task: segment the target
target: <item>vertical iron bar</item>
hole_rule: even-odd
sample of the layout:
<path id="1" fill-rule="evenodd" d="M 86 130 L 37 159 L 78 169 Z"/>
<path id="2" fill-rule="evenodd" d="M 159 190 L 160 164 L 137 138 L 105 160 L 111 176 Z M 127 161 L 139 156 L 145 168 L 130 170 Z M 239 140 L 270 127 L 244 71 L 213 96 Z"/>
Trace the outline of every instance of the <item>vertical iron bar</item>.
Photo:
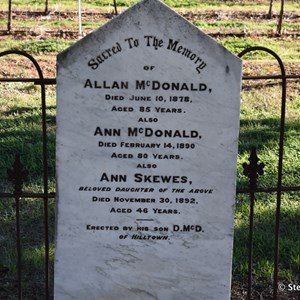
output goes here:
<path id="1" fill-rule="evenodd" d="M 7 27 L 8 33 L 11 33 L 12 16 L 12 0 L 9 0 L 8 3 L 8 22 Z"/>
<path id="2" fill-rule="evenodd" d="M 254 204 L 255 198 L 253 190 L 251 190 L 250 193 L 250 216 L 249 214 L 250 221 L 249 228 L 249 232 L 248 257 L 248 279 L 247 296 L 247 300 L 251 300 L 252 284 L 252 279 L 253 259 L 253 237 L 254 217 Z"/>
<path id="3" fill-rule="evenodd" d="M 16 209 L 16 221 L 17 241 L 17 271 L 18 291 L 18 299 L 21 300 L 22 300 L 22 273 L 21 266 L 22 262 L 21 255 L 22 255 L 21 251 L 21 247 L 20 228 L 20 199 L 19 197 L 15 197 Z"/>
<path id="4" fill-rule="evenodd" d="M 117 4 L 116 0 L 113 0 L 114 6 L 114 11 L 115 15 L 118 15 Z"/>
<path id="5" fill-rule="evenodd" d="M 280 130 L 279 152 L 278 165 L 278 169 L 277 192 L 277 199 L 276 214 L 275 237 L 274 265 L 274 274 L 273 295 L 273 299 L 275 300 L 277 299 L 278 285 L 278 279 L 279 257 L 279 245 L 280 223 L 281 202 L 282 188 L 282 178 L 283 162 L 284 140 L 285 119 L 286 101 L 286 74 L 285 69 L 283 63 L 279 57 L 277 56 L 278 61 L 281 69 L 282 77 L 282 94 Z"/>
<path id="6" fill-rule="evenodd" d="M 20 195 L 22 195 L 22 188 L 24 181 L 26 181 L 28 177 L 28 172 L 23 166 L 20 160 L 20 154 L 16 153 L 14 162 L 12 168 L 7 170 L 7 177 L 9 181 L 13 184 L 14 190 L 15 205 L 16 219 L 16 230 L 17 234 L 16 238 L 17 258 L 17 276 L 18 296 L 18 300 L 22 300 L 22 252 L 21 245 L 20 222 Z"/>
<path id="7" fill-rule="evenodd" d="M 254 191 L 257 186 L 257 181 L 258 175 L 263 175 L 264 171 L 263 172 L 264 163 L 258 163 L 259 159 L 257 156 L 255 147 L 252 147 L 249 159 L 249 164 L 245 163 L 243 165 L 243 170 L 244 168 L 243 174 L 249 178 L 249 185 L 250 203 L 249 228 L 248 251 L 248 279 L 247 296 L 247 300 L 251 300 L 252 282 L 253 257 L 253 240 L 254 218 L 254 213 L 255 193 Z"/>
<path id="8" fill-rule="evenodd" d="M 281 6 L 280 10 L 278 23 L 277 26 L 277 34 L 280 35 L 282 34 L 282 26 L 284 14 L 284 2 L 286 1 L 282 0 L 281 1 Z"/>
<path id="9" fill-rule="evenodd" d="M 285 112 L 286 106 L 286 74 L 284 65 L 280 57 L 273 51 L 265 47 L 255 46 L 244 50 L 237 56 L 241 57 L 247 53 L 253 51 L 264 51 L 272 55 L 277 61 L 279 65 L 281 73 L 282 85 L 281 110 L 280 132 L 279 145 L 278 171 L 277 186 L 277 196 L 276 211 L 275 218 L 276 216 L 275 233 L 274 260 L 274 267 L 273 290 L 273 300 L 277 300 L 278 286 L 278 278 L 279 256 L 279 243 L 280 221 L 281 200 L 282 190 L 282 177 L 283 161 L 284 139 Z"/>
<path id="10" fill-rule="evenodd" d="M 45 14 L 48 14 L 49 13 L 48 4 L 48 0 L 46 0 L 45 3 Z"/>

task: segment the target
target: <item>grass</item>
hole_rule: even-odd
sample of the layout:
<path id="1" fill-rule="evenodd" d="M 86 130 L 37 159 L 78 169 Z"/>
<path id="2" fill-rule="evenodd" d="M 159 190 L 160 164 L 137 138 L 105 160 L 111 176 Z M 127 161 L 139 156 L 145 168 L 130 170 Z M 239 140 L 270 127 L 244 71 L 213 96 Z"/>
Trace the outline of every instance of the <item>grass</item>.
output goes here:
<path id="1" fill-rule="evenodd" d="M 1 137 L 0 144 L 0 190 L 9 192 L 13 189 L 6 179 L 6 170 L 11 167 L 14 159 L 14 153 L 19 152 L 23 162 L 30 175 L 28 180 L 23 189 L 25 191 L 42 192 L 42 147 L 40 89 L 32 84 L 11 84 L 1 84 L 0 125 L 0 133 Z M 22 256 L 24 299 L 43 299 L 43 289 L 45 277 L 44 272 L 44 208 L 43 199 L 21 199 L 20 208 L 20 213 Z M 14 238 L 16 233 L 15 228 L 15 204 L 13 199 L 0 199 L 0 268 L 8 268 L 9 272 L 4 282 L 0 281 L 0 285 L 3 285 L 3 290 L 8 292 L 4 296 L 0 293 L 3 299 L 15 299 L 16 293 L 14 285 L 16 269 L 16 246 Z M 47 115 L 49 163 L 49 191 L 55 191 L 54 171 L 55 156 L 55 89 L 49 88 L 47 94 Z M 54 226 L 55 204 L 54 199 L 49 199 L 49 227 L 50 249 L 50 262 L 53 268 L 54 240 Z"/>
<path id="2" fill-rule="evenodd" d="M 49 38 L 45 40 L 37 40 L 33 38 L 25 40 L 17 40 L 13 38 L 6 38 L 0 45 L 0 52 L 4 51 L 9 50 L 15 49 L 28 52 L 30 54 L 56 54 L 64 50 L 73 44 L 75 41 L 66 40 L 61 38 Z"/>
<path id="3" fill-rule="evenodd" d="M 28 170 L 31 175 L 30 180 L 31 184 L 28 188 L 37 191 L 41 191 L 42 163 L 42 136 L 41 129 L 42 123 L 41 114 L 40 93 L 35 85 L 31 84 L 23 85 L 12 84 L 1 84 L 1 93 L 5 99 L 5 103 L 2 99 L 0 109 L 1 114 L 0 131 L 1 135 L 0 148 L 0 176 L 2 179 L 6 177 L 6 167 L 11 166 L 15 155 L 11 154 L 18 152 L 23 154 L 23 159 L 26 161 Z M 55 139 L 55 109 L 56 107 L 53 90 L 48 96 L 47 122 L 48 128 L 49 156 L 49 171 L 54 179 L 54 165 L 55 155 L 54 151 L 55 147 L 54 143 Z M 0 186 L 2 191 L 7 188 L 7 182 Z"/>
<path id="4" fill-rule="evenodd" d="M 274 86 L 247 90 L 246 86 L 242 96 L 240 141 L 239 148 L 238 183 L 239 187 L 247 187 L 247 181 L 242 174 L 242 162 L 247 162 L 250 146 L 255 144 L 260 162 L 265 162 L 264 174 L 259 180 L 258 187 L 275 187 L 277 183 L 278 147 L 280 119 L 280 87 Z M 254 260 L 253 272 L 254 278 L 271 282 L 274 268 L 273 257 L 276 203 L 276 194 L 256 194 L 254 228 Z M 286 283 L 297 282 L 300 268 L 299 254 L 300 244 L 300 237 L 297 233 L 300 229 L 299 215 L 300 211 L 299 193 L 286 193 L 282 194 L 281 215 L 280 246 L 280 269 L 279 278 Z M 300 102 L 299 91 L 300 83 L 291 83 L 288 92 L 290 96 L 287 103 L 285 135 L 285 144 L 283 178 L 283 186 L 300 186 L 300 162 L 299 158 L 300 152 L 300 138 L 299 107 Z M 247 272 L 247 260 L 246 262 L 249 219 L 249 201 L 248 196 L 241 194 L 237 196 L 236 209 L 236 216 L 233 272 L 236 278 Z"/>
<path id="5" fill-rule="evenodd" d="M 276 205 L 276 195 L 266 195 L 258 194 L 256 197 L 255 207 L 254 230 L 254 256 L 253 261 L 254 263 L 253 272 L 255 279 L 263 279 L 271 282 L 273 273 L 274 264 L 273 260 L 275 239 L 274 238 Z M 299 201 L 299 195 L 291 193 L 282 195 L 280 242 L 280 259 L 279 276 L 281 280 L 291 283 L 297 281 L 299 266 L 299 254 L 300 240 L 299 236 L 295 233 L 299 231 L 300 224 L 299 219 L 300 208 Z M 248 254 L 247 246 L 248 244 L 248 230 L 249 202 L 248 197 L 239 195 L 237 201 L 236 216 L 235 239 L 233 273 L 237 276 L 246 275 L 247 271 L 247 261 L 245 258 Z"/>
<path id="6" fill-rule="evenodd" d="M 76 31 L 76 30 L 78 26 L 78 21 L 76 20 L 59 20 L 45 21 L 31 20 L 27 21 L 25 20 L 19 21 L 21 20 L 17 20 L 13 21 L 13 30 L 21 29 L 26 31 L 39 29 L 52 30 L 63 30 Z M 85 21 L 83 20 L 81 25 L 83 30 L 88 30 L 95 29 L 103 25 L 104 24 L 103 22 L 93 21 Z M 7 24 L 7 20 L 0 20 L 0 27 L 5 28 L 6 28 Z"/>
<path id="7" fill-rule="evenodd" d="M 297 64 L 300 60 L 300 41 L 296 41 L 293 39 L 288 39 L 276 38 L 272 39 L 264 37 L 248 37 L 242 38 L 233 37 L 229 38 L 217 38 L 218 41 L 230 51 L 236 54 L 249 47 L 256 46 L 263 46 L 269 48 L 277 53 L 284 62 L 293 61 Z M 67 40 L 60 38 L 49 38 L 45 40 L 39 40 L 32 38 L 25 40 L 17 40 L 13 38 L 6 38 L 0 45 L 0 52 L 11 49 L 17 49 L 25 51 L 31 54 L 56 54 L 62 51 L 74 43 L 74 40 Z M 253 52 L 247 55 L 253 60 L 269 61 L 271 57 L 267 53 L 259 51 L 261 52 Z"/>
<path id="8" fill-rule="evenodd" d="M 232 20 L 214 21 L 208 21 L 196 20 L 191 22 L 196 26 L 205 31 L 222 30 L 222 31 L 229 30 L 241 30 L 247 32 L 265 31 L 267 30 L 271 32 L 276 31 L 277 25 L 276 20 L 259 22 L 255 21 Z M 71 20 L 67 19 L 57 20 L 32 20 L 14 20 L 12 25 L 14 30 L 20 29 L 24 30 L 32 30 L 36 29 L 40 30 L 44 29 L 51 30 L 56 30 L 75 31 L 78 26 L 78 20 L 76 19 Z M 83 17 L 82 26 L 82 30 L 89 31 L 95 29 L 104 24 L 104 22 L 95 20 L 86 20 L 85 21 Z M 283 26 L 285 30 L 291 30 L 295 31 L 300 30 L 300 23 L 291 23 L 285 22 Z M 0 27 L 6 28 L 7 24 L 7 20 L 0 20 Z"/>
<path id="9" fill-rule="evenodd" d="M 241 119 L 240 142 L 239 152 L 240 154 L 240 162 L 246 161 L 251 145 L 255 145 L 258 149 L 260 158 L 266 165 L 264 178 L 261 187 L 271 186 L 275 186 L 277 181 L 276 175 L 278 162 L 278 146 L 280 122 L 281 96 L 280 97 L 281 89 L 277 86 L 253 89 L 242 93 Z M 284 157 L 283 184 L 288 185 L 299 185 L 300 181 L 300 177 L 299 173 L 300 167 L 300 161 L 296 159 L 299 157 L 299 146 L 298 142 L 300 135 L 299 113 L 300 97 L 298 92 L 300 87 L 299 83 L 290 84 L 288 91 L 290 95 L 287 102 L 286 117 L 285 141 L 286 151 Z M 239 174 L 238 178 L 243 178 L 241 168 L 239 168 Z"/>
<path id="10" fill-rule="evenodd" d="M 165 0 L 164 3 L 174 8 L 182 9 L 205 10 L 217 10 L 226 11 L 235 9 L 242 10 L 249 10 L 259 12 L 259 11 L 268 12 L 269 5 L 269 1 L 228 1 L 212 0 L 208 1 L 190 0 Z M 45 7 L 45 0 L 15 0 L 13 3 L 13 9 L 18 10 L 25 9 L 31 11 L 41 10 L 43 11 Z M 68 10 L 77 11 L 77 1 L 67 0 L 49 0 L 49 11 L 58 10 Z M 96 10 L 103 7 L 113 8 L 113 0 L 84 0 L 82 3 L 82 9 L 87 10 L 91 9 Z M 286 1 L 285 6 L 285 12 L 297 12 L 299 8 L 297 1 Z M 133 0 L 117 0 L 117 6 L 122 10 L 134 4 L 139 1 Z M 280 6 L 280 2 L 275 1 L 273 6 L 274 12 L 279 12 Z M 7 3 L 3 1 L 0 5 L 0 10 L 7 10 Z"/>
<path id="11" fill-rule="evenodd" d="M 245 87 L 242 96 L 243 101 L 241 107 L 241 122 L 238 165 L 238 187 L 246 187 L 248 183 L 246 178 L 242 174 L 242 163 L 247 161 L 251 145 L 256 145 L 259 159 L 265 164 L 264 175 L 259 178 L 258 187 L 273 187 L 277 185 L 278 147 L 280 119 L 280 87 L 276 86 L 253 89 Z M 276 194 L 257 193 L 255 202 L 253 275 L 256 280 L 272 281 L 274 264 L 273 259 L 274 255 L 273 248 L 275 243 L 274 234 L 275 226 Z M 296 234 L 300 229 L 300 223 L 299 216 L 300 212 L 299 193 L 286 193 L 282 194 L 281 215 L 279 277 L 282 282 L 286 283 L 297 282 L 299 267 L 300 236 Z M 283 178 L 283 186 L 300 186 L 300 162 L 299 158 L 300 148 L 300 133 L 299 112 L 300 98 L 299 93 L 300 83 L 291 83 L 288 91 L 290 96 L 287 103 L 285 135 L 285 144 Z M 234 279 L 247 275 L 247 268 L 249 215 L 249 196 L 240 193 L 237 197 L 233 269 Z"/>
<path id="12" fill-rule="evenodd" d="M 65 40 L 61 39 L 46 39 L 48 40 L 44 40 L 36 41 L 35 40 L 29 41 L 24 42 L 26 43 L 21 43 L 17 49 L 19 49 L 28 53 L 33 54 L 45 54 L 54 53 L 56 54 L 64 50 L 70 46 L 74 42 L 66 42 Z"/>
<path id="13" fill-rule="evenodd" d="M 268 48 L 272 50 L 278 54 L 281 58 L 285 62 L 293 60 L 294 61 L 300 61 L 300 42 L 292 39 L 286 39 L 276 38 L 272 39 L 264 37 L 251 37 L 241 38 L 233 37 L 231 38 L 219 38 L 218 41 L 225 47 L 230 51 L 236 54 L 240 53 L 244 49 L 255 46 L 263 46 Z M 250 53 L 247 57 L 253 60 L 270 60 L 270 55 L 265 52 L 258 51 Z"/>
<path id="14" fill-rule="evenodd" d="M 277 26 L 277 22 L 275 21 L 266 21 L 262 22 L 254 21 L 230 20 L 216 21 L 210 22 L 198 20 L 194 21 L 193 20 L 193 24 L 203 30 L 214 29 L 219 29 L 221 28 L 222 30 L 227 29 L 249 31 L 253 31 L 264 30 L 262 31 L 271 30 L 276 30 Z M 296 23 L 289 23 L 285 22 L 284 27 L 284 29 L 289 30 L 299 30 L 300 28 L 300 24 Z"/>

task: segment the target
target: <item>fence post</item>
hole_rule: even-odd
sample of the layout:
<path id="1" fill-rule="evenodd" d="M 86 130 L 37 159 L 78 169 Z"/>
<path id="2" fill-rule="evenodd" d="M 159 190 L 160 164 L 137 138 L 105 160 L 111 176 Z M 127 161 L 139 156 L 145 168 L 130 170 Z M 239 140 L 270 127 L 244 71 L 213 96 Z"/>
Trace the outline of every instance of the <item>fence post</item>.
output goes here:
<path id="1" fill-rule="evenodd" d="M 281 74 L 280 78 L 282 83 L 281 106 L 280 132 L 279 143 L 278 168 L 277 185 L 276 190 L 277 194 L 276 209 L 275 219 L 276 218 L 275 230 L 274 261 L 274 268 L 273 291 L 273 299 L 276 300 L 278 292 L 278 280 L 279 258 L 279 245 L 280 223 L 281 202 L 282 190 L 283 190 L 282 185 L 283 156 L 284 148 L 285 121 L 286 100 L 287 78 L 285 68 L 283 63 L 280 57 L 272 50 L 265 47 L 258 46 L 254 46 L 246 49 L 237 55 L 241 58 L 246 54 L 253 51 L 263 51 L 268 53 L 274 57 L 277 61 L 280 68 Z"/>
<path id="2" fill-rule="evenodd" d="M 49 253 L 49 234 L 48 211 L 48 169 L 47 146 L 47 141 L 46 106 L 46 92 L 43 74 L 41 68 L 37 62 L 32 56 L 27 53 L 23 51 L 15 50 L 9 50 L 0 53 L 0 57 L 11 54 L 15 54 L 23 56 L 29 59 L 34 65 L 39 77 L 41 89 L 41 95 L 42 117 L 42 141 L 43 147 L 42 151 L 43 155 L 43 183 L 44 215 L 44 224 L 45 240 L 44 238 L 45 246 L 45 284 L 46 300 L 50 300 L 50 276 Z M 18 193 L 17 196 L 21 196 Z"/>
<path id="3" fill-rule="evenodd" d="M 257 181 L 258 175 L 263 175 L 264 171 L 263 172 L 264 163 L 258 163 L 259 159 L 257 156 L 255 147 L 252 147 L 250 156 L 249 160 L 249 164 L 245 163 L 243 165 L 243 170 L 244 168 L 243 174 L 249 178 L 249 183 L 250 205 L 250 213 L 249 217 L 250 221 L 249 230 L 248 251 L 249 249 L 248 258 L 248 283 L 247 296 L 247 300 L 251 300 L 252 280 L 253 258 L 253 238 L 254 216 L 255 189 L 257 188 Z"/>
<path id="4" fill-rule="evenodd" d="M 45 3 L 45 14 L 48 14 L 49 13 L 48 4 L 48 0 L 46 0 Z"/>
<path id="5" fill-rule="evenodd" d="M 8 3 L 8 17 L 7 30 L 9 34 L 11 33 L 11 29 L 12 17 L 12 0 L 9 0 Z"/>
<path id="6" fill-rule="evenodd" d="M 20 196 L 22 193 L 22 189 L 24 181 L 26 181 L 28 177 L 28 172 L 21 163 L 20 159 L 20 155 L 18 152 L 15 156 L 15 160 L 12 168 L 7 170 L 8 180 L 12 182 L 14 187 L 14 191 L 16 207 L 16 229 L 17 235 L 16 239 L 17 253 L 17 270 L 18 292 L 18 299 L 21 300 L 22 298 L 22 255 L 21 246 L 20 223 Z"/>
<path id="7" fill-rule="evenodd" d="M 118 15 L 117 5 L 116 0 L 113 0 L 114 6 L 114 11 L 115 15 Z"/>

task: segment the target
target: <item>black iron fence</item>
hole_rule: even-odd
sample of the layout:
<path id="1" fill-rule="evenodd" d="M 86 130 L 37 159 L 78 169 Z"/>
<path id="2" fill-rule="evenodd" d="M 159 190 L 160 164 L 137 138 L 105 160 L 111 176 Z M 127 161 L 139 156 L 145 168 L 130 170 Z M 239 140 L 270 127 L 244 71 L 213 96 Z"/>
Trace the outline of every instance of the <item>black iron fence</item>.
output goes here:
<path id="1" fill-rule="evenodd" d="M 17 257 L 16 280 L 17 283 L 16 288 L 17 299 L 23 299 L 22 292 L 24 288 L 22 284 L 23 280 L 21 233 L 20 214 L 20 204 L 22 200 L 30 198 L 37 199 L 43 199 L 44 241 L 44 294 L 43 298 L 48 300 L 52 298 L 52 291 L 51 264 L 49 255 L 49 199 L 55 199 L 55 192 L 49 193 L 48 183 L 48 153 L 46 115 L 46 85 L 56 85 L 56 78 L 44 78 L 41 68 L 37 62 L 32 56 L 25 52 L 15 50 L 0 52 L 0 57 L 2 57 L 13 54 L 25 57 L 32 62 L 38 74 L 38 78 L 0 78 L 0 82 L 29 82 L 34 84 L 40 86 L 41 95 L 42 119 L 42 155 L 43 191 L 40 193 L 23 191 L 23 185 L 28 176 L 28 172 L 25 166 L 21 163 L 22 158 L 17 152 L 13 166 L 7 170 L 7 177 L 13 188 L 13 192 L 0 192 L 0 201 L 15 201 L 15 233 Z M 287 92 L 287 80 L 292 79 L 299 79 L 300 75 L 287 75 L 282 61 L 278 55 L 270 49 L 263 47 L 252 47 L 242 51 L 239 55 L 241 58 L 248 53 L 255 51 L 261 51 L 266 52 L 275 58 L 280 68 L 281 74 L 277 75 L 253 76 L 244 76 L 242 81 L 263 80 L 279 80 L 281 84 L 281 111 L 279 135 L 278 148 L 277 185 L 263 188 L 258 187 L 258 182 L 259 176 L 263 175 L 265 164 L 259 161 L 257 154 L 257 150 L 255 146 L 251 147 L 250 151 L 249 163 L 243 163 L 244 175 L 248 177 L 249 183 L 247 188 L 237 189 L 237 194 L 249 194 L 250 203 L 249 228 L 248 245 L 248 263 L 247 300 L 252 299 L 253 284 L 252 281 L 253 259 L 254 210 L 256 194 L 263 193 L 276 193 L 276 207 L 274 235 L 275 242 L 274 247 L 273 296 L 274 300 L 278 299 L 278 286 L 279 282 L 278 273 L 279 269 L 280 233 L 280 227 L 281 205 L 282 193 L 288 193 L 300 191 L 300 185 L 294 186 L 286 186 L 282 185 L 284 158 L 285 119 Z M 297 296 L 300 300 L 300 291 Z"/>

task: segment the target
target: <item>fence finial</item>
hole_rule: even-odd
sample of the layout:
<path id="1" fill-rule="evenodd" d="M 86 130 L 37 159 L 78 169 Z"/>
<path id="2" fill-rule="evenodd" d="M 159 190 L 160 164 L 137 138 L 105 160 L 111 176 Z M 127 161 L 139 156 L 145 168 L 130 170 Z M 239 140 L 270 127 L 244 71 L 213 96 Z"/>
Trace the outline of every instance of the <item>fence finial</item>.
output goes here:
<path id="1" fill-rule="evenodd" d="M 22 188 L 23 184 L 28 178 L 28 171 L 25 169 L 20 160 L 20 155 L 18 152 L 15 156 L 15 160 L 12 168 L 7 170 L 8 180 L 13 183 L 14 187 L 14 193 L 17 194 L 21 194 L 22 192 Z"/>
<path id="2" fill-rule="evenodd" d="M 249 178 L 249 185 L 250 189 L 255 189 L 257 186 L 257 181 L 258 175 L 263 175 L 264 171 L 265 164 L 263 163 L 259 163 L 258 165 L 259 159 L 256 153 L 256 147 L 252 147 L 251 149 L 251 153 L 249 159 L 248 159 L 250 163 L 249 164 L 245 163 L 243 163 L 243 170 L 244 168 L 243 174 Z"/>

